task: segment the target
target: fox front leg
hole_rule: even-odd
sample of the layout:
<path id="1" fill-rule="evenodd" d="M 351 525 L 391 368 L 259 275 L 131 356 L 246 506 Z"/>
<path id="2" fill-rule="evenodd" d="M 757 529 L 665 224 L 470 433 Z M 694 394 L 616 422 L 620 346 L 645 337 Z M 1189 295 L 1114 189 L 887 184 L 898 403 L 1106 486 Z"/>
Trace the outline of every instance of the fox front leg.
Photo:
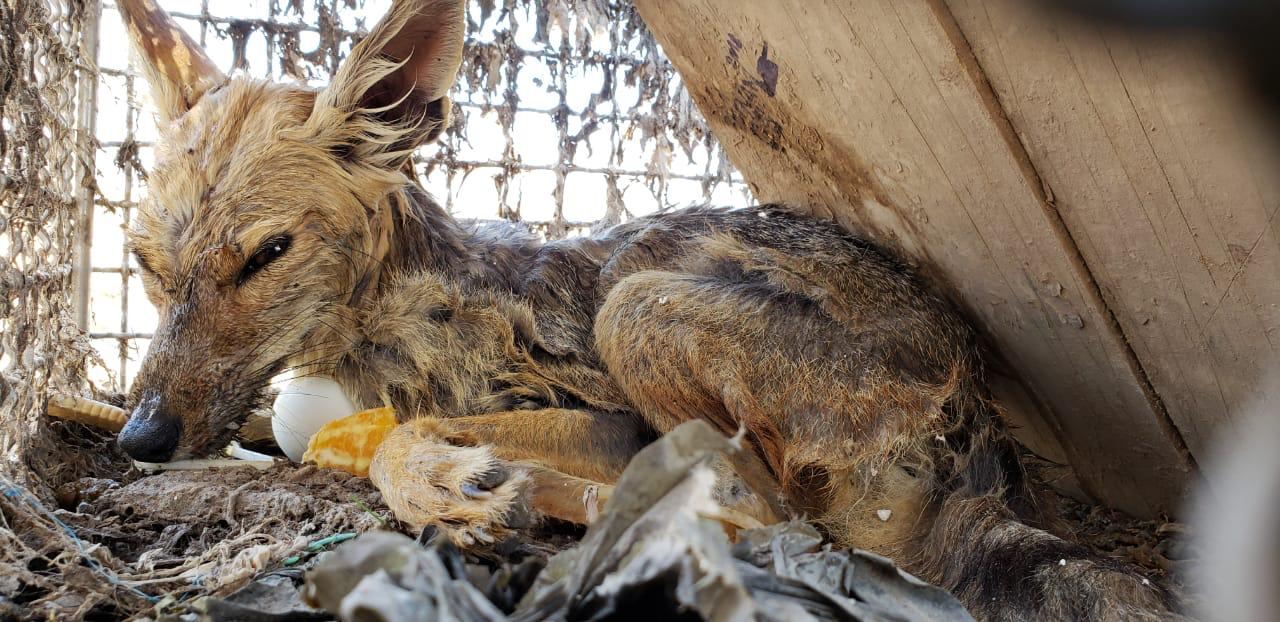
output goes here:
<path id="1" fill-rule="evenodd" d="M 461 546 L 492 542 L 513 527 L 524 525 L 539 517 L 548 516 L 580 524 L 591 523 L 613 489 L 597 480 L 613 481 L 632 454 L 645 444 L 646 435 L 628 428 L 635 423 L 614 415 L 548 409 L 540 411 L 519 411 L 450 419 L 420 418 L 404 423 L 391 432 L 379 447 L 368 474 L 398 519 L 419 529 L 433 524 Z"/>
<path id="2" fill-rule="evenodd" d="M 369 476 L 397 518 L 417 529 L 435 524 L 460 545 L 492 542 L 504 531 L 523 501 L 529 477 L 524 470 L 511 468 L 495 457 L 490 447 L 457 445 L 449 440 L 453 433 L 442 420 L 423 418 L 400 425 L 387 436 L 377 451 L 370 465 Z"/>

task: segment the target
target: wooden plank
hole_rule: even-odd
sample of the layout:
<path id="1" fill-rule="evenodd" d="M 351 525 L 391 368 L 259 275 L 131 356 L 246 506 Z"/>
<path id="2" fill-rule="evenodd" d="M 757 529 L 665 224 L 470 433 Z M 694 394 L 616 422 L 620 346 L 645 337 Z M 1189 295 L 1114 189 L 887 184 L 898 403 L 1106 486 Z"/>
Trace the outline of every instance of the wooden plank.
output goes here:
<path id="1" fill-rule="evenodd" d="M 1175 509 L 1189 467 L 1108 310 L 987 83 L 945 7 L 925 0 L 779 0 L 772 2 L 729 0 L 637 0 L 642 15 L 682 75 L 698 105 L 761 200 L 793 203 L 829 217 L 920 263 L 922 270 L 951 290 L 994 345 L 1039 409 L 1033 419 L 1038 431 L 1055 435 L 1087 494 L 1140 516 Z"/>
<path id="2" fill-rule="evenodd" d="M 1260 377 L 1280 346 L 1280 247 L 1275 216 L 1280 206 L 1280 159 L 1249 145 L 1252 137 L 1271 135 L 1233 101 L 1241 90 L 1212 50 L 1185 35 L 1143 35 L 1101 28 L 1056 15 L 1044 15 L 1022 0 L 947 0 L 1036 168 L 1051 189 L 1057 207 L 1142 366 L 1194 455 L 1204 456 L 1215 433 L 1226 428 L 1233 413 L 1259 399 Z"/>

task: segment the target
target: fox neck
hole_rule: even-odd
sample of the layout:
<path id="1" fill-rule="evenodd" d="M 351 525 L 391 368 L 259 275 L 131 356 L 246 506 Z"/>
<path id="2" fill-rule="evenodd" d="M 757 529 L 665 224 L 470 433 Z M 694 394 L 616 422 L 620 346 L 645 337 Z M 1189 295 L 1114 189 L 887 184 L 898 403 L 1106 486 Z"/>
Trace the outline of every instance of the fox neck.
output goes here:
<path id="1" fill-rule="evenodd" d="M 385 196 L 374 212 L 369 227 L 371 242 L 362 246 L 368 250 L 352 253 L 353 264 L 347 300 L 339 301 L 332 314 L 307 334 L 300 359 L 287 361 L 286 366 L 301 373 L 344 376 L 344 365 L 338 364 L 368 345 L 364 343 L 369 329 L 363 324 L 371 319 L 380 299 L 391 294 L 404 282 L 421 273 L 429 273 L 465 289 L 511 280 L 508 276 L 498 274 L 498 268 L 485 260 L 485 245 L 413 182 Z M 369 387 L 346 386 L 352 397 L 369 397 Z M 338 377 L 340 383 L 350 385 L 354 379 Z"/>
<path id="2" fill-rule="evenodd" d="M 371 225 L 371 230 L 375 236 L 373 257 L 359 278 L 368 280 L 366 287 L 373 289 L 368 294 L 373 294 L 398 275 L 422 271 L 431 271 L 456 279 L 475 265 L 475 254 L 468 244 L 468 234 L 448 213 L 416 185 L 410 184 L 388 195 Z"/>
<path id="3" fill-rule="evenodd" d="M 458 222 L 417 184 L 411 182 L 385 198 L 370 228 L 374 235 L 376 249 L 385 230 L 386 249 L 374 253 L 373 261 L 357 277 L 368 281 L 365 298 L 376 297 L 378 291 L 390 285 L 398 276 L 430 271 L 468 290 L 480 289 L 515 291 L 522 278 L 523 266 L 543 243 L 520 227 L 513 225 L 508 229 L 500 225 L 479 229 Z"/>

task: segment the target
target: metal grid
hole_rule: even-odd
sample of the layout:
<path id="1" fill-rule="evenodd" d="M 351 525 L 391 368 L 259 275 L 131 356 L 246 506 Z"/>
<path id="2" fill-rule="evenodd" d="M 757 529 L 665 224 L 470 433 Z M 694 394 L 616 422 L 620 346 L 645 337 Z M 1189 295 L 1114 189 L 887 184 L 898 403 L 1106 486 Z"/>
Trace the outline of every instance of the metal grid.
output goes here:
<path id="1" fill-rule="evenodd" d="M 414 157 L 427 189 L 458 217 L 519 219 L 532 224 L 548 239 L 584 234 L 594 227 L 657 211 L 699 203 L 738 206 L 750 203 L 750 193 L 710 134 L 675 73 L 628 0 L 470 0 L 465 60 L 453 92 L 455 123 L 437 144 L 425 147 Z M 102 20 L 101 83 L 97 121 L 99 189 L 92 243 L 88 327 L 94 344 L 114 368 L 94 379 L 125 388 L 158 320 L 146 299 L 122 238 L 142 192 L 156 131 L 142 99 L 148 89 L 129 63 L 125 34 L 114 6 L 107 4 Z M 323 85 L 353 44 L 385 11 L 387 0 L 303 0 L 212 3 L 208 0 L 165 0 L 160 3 L 224 66 L 255 76 Z"/>
<path id="2" fill-rule="evenodd" d="M 97 5 L 31 0 L 0 1 L 0 132 L 0 474 L 40 489 L 39 482 L 28 480 L 34 450 L 48 439 L 40 422 L 47 393 L 54 391 L 77 393 L 84 391 L 84 370 L 90 349 L 77 328 L 73 312 L 74 276 L 81 221 L 89 209 L 90 192 L 83 186 L 92 139 L 86 128 L 92 99 L 93 68 L 80 60 L 93 49 Z"/>

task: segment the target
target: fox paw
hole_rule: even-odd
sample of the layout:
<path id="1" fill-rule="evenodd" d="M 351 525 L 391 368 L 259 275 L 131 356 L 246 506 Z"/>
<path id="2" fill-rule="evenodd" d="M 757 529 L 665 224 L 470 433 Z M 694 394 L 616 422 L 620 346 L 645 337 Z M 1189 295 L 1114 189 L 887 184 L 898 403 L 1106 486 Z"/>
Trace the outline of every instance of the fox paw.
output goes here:
<path id="1" fill-rule="evenodd" d="M 524 510 L 524 495 L 529 477 L 525 470 L 496 459 L 490 447 L 466 445 L 467 440 L 451 433 L 446 422 L 439 420 L 421 420 L 404 424 L 389 433 L 376 452 L 369 469 L 369 477 L 397 518 L 419 530 L 431 524 L 460 546 L 491 543 L 502 536 Z"/>

